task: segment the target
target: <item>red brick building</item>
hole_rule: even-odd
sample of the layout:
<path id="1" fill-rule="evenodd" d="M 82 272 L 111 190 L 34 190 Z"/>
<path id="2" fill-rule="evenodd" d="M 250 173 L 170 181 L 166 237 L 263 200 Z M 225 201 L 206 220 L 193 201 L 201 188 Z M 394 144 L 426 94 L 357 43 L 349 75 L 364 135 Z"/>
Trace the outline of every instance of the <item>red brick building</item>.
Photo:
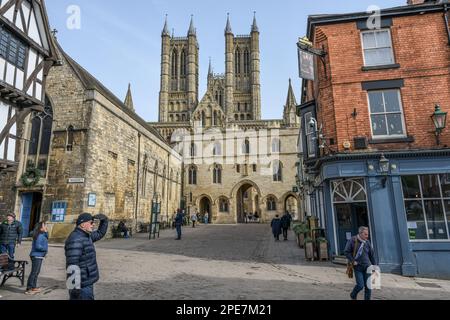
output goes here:
<path id="1" fill-rule="evenodd" d="M 330 241 L 330 252 L 336 256 L 341 255 L 349 236 L 356 233 L 359 226 L 369 226 L 382 269 L 407 275 L 417 274 L 440 277 L 450 277 L 450 272 L 446 266 L 450 261 L 450 128 L 444 128 L 437 139 L 436 128 L 432 119 L 437 104 L 443 112 L 450 112 L 450 44 L 449 3 L 445 1 L 409 1 L 405 6 L 380 10 L 379 14 L 372 12 L 332 15 L 313 15 L 308 18 L 308 37 L 313 44 L 313 50 L 303 49 L 324 55 L 315 59 L 315 81 L 304 80 L 302 103 L 298 110 L 303 122 L 303 188 L 309 195 L 309 211 L 319 217 Z"/>

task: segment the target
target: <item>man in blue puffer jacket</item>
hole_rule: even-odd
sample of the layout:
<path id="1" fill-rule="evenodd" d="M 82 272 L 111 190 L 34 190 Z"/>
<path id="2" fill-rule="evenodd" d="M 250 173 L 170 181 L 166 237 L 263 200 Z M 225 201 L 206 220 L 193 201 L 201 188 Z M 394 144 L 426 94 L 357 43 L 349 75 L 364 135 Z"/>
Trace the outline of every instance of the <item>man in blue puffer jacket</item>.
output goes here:
<path id="1" fill-rule="evenodd" d="M 79 217 L 76 224 L 77 226 L 66 241 L 65 245 L 66 265 L 67 269 L 70 300 L 94 300 L 94 285 L 99 279 L 99 274 L 94 243 L 100 240 L 106 235 L 108 227 L 108 219 L 105 215 L 101 214 L 94 216 L 87 213 L 82 213 Z M 100 224 L 97 231 L 93 231 L 94 219 L 100 220 Z"/>

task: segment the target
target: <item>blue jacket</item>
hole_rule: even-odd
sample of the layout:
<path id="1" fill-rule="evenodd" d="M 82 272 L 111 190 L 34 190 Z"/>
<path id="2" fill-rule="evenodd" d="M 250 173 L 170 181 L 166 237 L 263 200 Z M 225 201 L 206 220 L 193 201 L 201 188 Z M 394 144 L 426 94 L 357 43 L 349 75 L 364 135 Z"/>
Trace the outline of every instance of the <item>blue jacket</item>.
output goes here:
<path id="1" fill-rule="evenodd" d="M 375 257 L 374 251 L 370 242 L 371 241 L 367 241 L 364 248 L 361 256 L 357 260 L 356 258 L 357 266 L 354 268 L 361 271 L 365 271 L 369 267 L 373 265 L 377 265 Z M 357 253 L 362 243 L 358 239 L 356 235 L 348 241 L 344 252 L 349 262 L 353 263 L 355 260 L 353 256 L 355 252 Z M 357 246 L 355 250 L 355 242 Z"/>
<path id="2" fill-rule="evenodd" d="M 70 266 L 75 265 L 79 267 L 81 272 L 81 289 L 92 285 L 100 279 L 98 268 L 94 243 L 102 239 L 106 235 L 108 227 L 108 220 L 101 220 L 98 230 L 90 234 L 87 233 L 78 227 L 74 230 L 66 241 L 65 245 L 66 269 Z"/>
<path id="3" fill-rule="evenodd" d="M 281 226 L 282 228 L 281 220 L 278 218 L 274 218 L 271 223 L 272 231 L 274 235 L 275 236 L 280 235 L 282 233 Z"/>
<path id="4" fill-rule="evenodd" d="M 37 238 L 37 239 L 33 241 L 31 250 L 30 257 L 35 257 L 42 258 L 46 256 L 48 252 L 48 234 L 46 233 L 41 233 Z"/>
<path id="5" fill-rule="evenodd" d="M 181 225 L 183 224 L 183 220 L 184 216 L 182 213 L 178 213 L 175 218 L 175 224 L 177 225 Z"/>

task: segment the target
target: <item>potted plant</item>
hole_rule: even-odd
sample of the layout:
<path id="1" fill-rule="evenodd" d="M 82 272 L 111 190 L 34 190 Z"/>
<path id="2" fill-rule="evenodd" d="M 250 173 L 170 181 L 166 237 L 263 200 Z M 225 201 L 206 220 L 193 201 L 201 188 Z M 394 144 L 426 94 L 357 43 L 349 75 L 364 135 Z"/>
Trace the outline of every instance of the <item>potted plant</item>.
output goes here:
<path id="1" fill-rule="evenodd" d="M 320 237 L 321 238 L 317 238 L 317 249 L 318 259 L 321 260 L 327 260 L 329 259 L 328 254 L 328 242 L 326 238 Z"/>
<path id="2" fill-rule="evenodd" d="M 309 230 L 306 224 L 307 223 L 301 223 L 299 224 L 298 224 L 293 227 L 293 230 L 297 236 L 297 242 L 300 248 L 304 248 L 305 244 L 305 240 L 307 233 L 308 235 Z"/>
<path id="3" fill-rule="evenodd" d="M 305 239 L 305 258 L 308 260 L 313 261 L 314 259 L 314 250 L 313 239 L 308 237 L 308 238 Z"/>

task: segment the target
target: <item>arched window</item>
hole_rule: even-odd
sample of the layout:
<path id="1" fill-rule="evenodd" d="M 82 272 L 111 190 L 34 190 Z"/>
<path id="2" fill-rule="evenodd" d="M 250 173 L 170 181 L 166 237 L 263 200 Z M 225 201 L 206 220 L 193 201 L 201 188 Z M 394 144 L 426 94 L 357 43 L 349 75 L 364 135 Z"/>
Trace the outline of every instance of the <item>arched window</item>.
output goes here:
<path id="1" fill-rule="evenodd" d="M 273 180 L 275 182 L 281 182 L 282 180 L 282 167 L 283 167 L 281 162 L 277 160 L 275 162 L 274 160 L 272 164 Z"/>
<path id="2" fill-rule="evenodd" d="M 280 139 L 276 138 L 275 137 L 272 141 L 272 153 L 280 153 L 281 149 L 281 144 Z"/>
<path id="3" fill-rule="evenodd" d="M 221 184 L 222 182 L 222 167 L 220 165 L 216 164 L 215 166 L 214 164 L 213 175 L 213 183 L 216 184 Z"/>
<path id="4" fill-rule="evenodd" d="M 178 53 L 176 49 L 174 49 L 172 53 L 172 66 L 171 64 L 172 70 L 171 72 L 172 78 L 177 78 L 178 74 Z"/>
<path id="5" fill-rule="evenodd" d="M 196 185 L 197 183 L 197 168 L 195 166 L 191 166 L 188 171 L 188 176 L 189 174 L 188 181 L 191 186 L 192 185 Z"/>
<path id="6" fill-rule="evenodd" d="M 223 107 L 224 104 L 223 101 L 224 103 L 223 98 L 223 92 L 221 91 L 219 91 L 219 102 L 218 100 L 219 105 Z"/>
<path id="7" fill-rule="evenodd" d="M 53 118 L 53 110 L 48 98 L 46 98 L 46 103 L 43 111 L 33 113 L 32 124 L 31 139 L 30 137 L 28 164 L 31 167 L 36 167 L 44 173 L 47 169 L 52 130 Z M 72 145 L 73 143 L 73 133 L 72 135 Z"/>
<path id="8" fill-rule="evenodd" d="M 251 120 L 252 118 L 250 114 L 247 114 L 247 120 Z"/>
<path id="9" fill-rule="evenodd" d="M 240 112 L 241 112 L 241 108 L 240 105 L 241 107 L 240 103 L 237 103 L 237 111 Z"/>
<path id="10" fill-rule="evenodd" d="M 241 72 L 241 53 L 238 47 L 235 52 L 235 72 L 238 76 Z"/>
<path id="11" fill-rule="evenodd" d="M 173 122 L 174 118 L 173 115 L 170 115 L 169 117 L 169 121 L 172 122 Z"/>
<path id="12" fill-rule="evenodd" d="M 225 198 L 220 198 L 219 203 L 219 212 L 224 212 L 222 213 L 229 212 L 229 203 L 227 199 Z"/>
<path id="13" fill-rule="evenodd" d="M 213 120 L 213 125 L 216 126 L 218 125 L 218 115 L 217 111 L 214 111 Z"/>
<path id="14" fill-rule="evenodd" d="M 246 138 L 242 146 L 242 153 L 245 154 L 250 154 L 250 142 L 248 138 Z"/>
<path id="15" fill-rule="evenodd" d="M 203 129 L 205 126 L 206 128 L 206 113 L 203 111 L 202 110 L 201 117 L 201 121 Z"/>
<path id="16" fill-rule="evenodd" d="M 250 55 L 248 50 L 247 48 L 244 52 L 244 73 L 248 75 L 250 72 Z"/>
<path id="17" fill-rule="evenodd" d="M 222 147 L 220 142 L 215 142 L 213 149 L 213 154 L 214 156 L 218 156 L 222 155 Z"/>
<path id="18" fill-rule="evenodd" d="M 186 51 L 183 49 L 181 53 L 181 58 L 180 56 L 181 62 L 181 75 L 182 77 L 186 76 L 187 72 L 187 66 Z"/>
<path id="19" fill-rule="evenodd" d="M 67 130 L 66 148 L 66 151 L 70 152 L 73 150 L 74 138 L 74 128 L 73 126 L 69 126 Z"/>
<path id="20" fill-rule="evenodd" d="M 241 121 L 245 121 L 245 115 L 243 114 L 241 114 Z"/>
<path id="21" fill-rule="evenodd" d="M 239 119 L 239 115 L 237 114 L 235 114 L 235 121 L 238 121 Z"/>
<path id="22" fill-rule="evenodd" d="M 192 157 L 196 157 L 197 152 L 196 151 L 196 147 L 195 143 L 191 143 L 190 152 L 190 156 Z"/>
<path id="23" fill-rule="evenodd" d="M 182 121 L 185 122 L 186 120 L 186 115 L 184 114 L 182 114 Z"/>
<path id="24" fill-rule="evenodd" d="M 267 200 L 267 210 L 270 211 L 275 211 L 277 210 L 276 205 L 276 199 L 273 197 L 269 197 Z"/>
<path id="25" fill-rule="evenodd" d="M 180 121 L 180 117 L 177 113 L 176 118 L 176 122 L 179 122 Z"/>

